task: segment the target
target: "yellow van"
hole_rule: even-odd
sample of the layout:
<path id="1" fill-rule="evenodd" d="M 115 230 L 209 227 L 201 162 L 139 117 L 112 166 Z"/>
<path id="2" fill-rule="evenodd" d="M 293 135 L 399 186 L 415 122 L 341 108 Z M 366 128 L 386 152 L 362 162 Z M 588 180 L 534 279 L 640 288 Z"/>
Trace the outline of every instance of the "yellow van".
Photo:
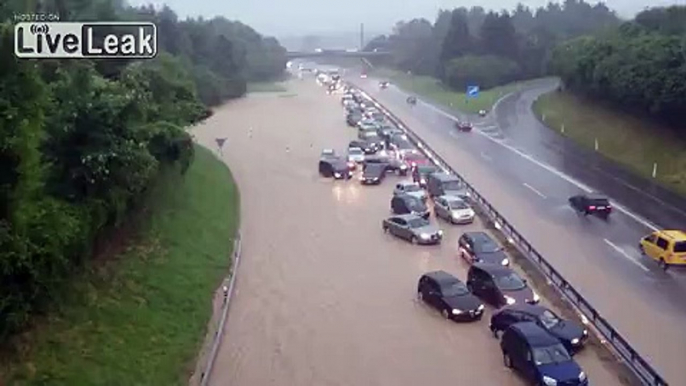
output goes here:
<path id="1" fill-rule="evenodd" d="M 646 236 L 641 240 L 640 245 L 641 252 L 646 255 L 657 261 L 665 271 L 670 265 L 686 265 L 686 232 L 679 230 L 660 230 L 652 233 Z"/>

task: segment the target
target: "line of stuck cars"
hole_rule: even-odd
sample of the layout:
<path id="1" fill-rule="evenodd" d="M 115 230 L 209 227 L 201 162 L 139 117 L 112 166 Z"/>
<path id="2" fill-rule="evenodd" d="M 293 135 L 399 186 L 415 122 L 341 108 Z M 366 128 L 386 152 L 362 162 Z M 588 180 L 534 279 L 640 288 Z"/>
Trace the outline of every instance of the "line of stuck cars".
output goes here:
<path id="1" fill-rule="evenodd" d="M 531 289 L 526 280 L 510 267 L 510 261 L 503 247 L 485 231 L 463 232 L 457 242 L 457 254 L 470 264 L 466 282 L 445 271 L 428 272 L 421 276 L 417 285 L 417 295 L 419 299 L 442 314 L 447 320 L 471 322 L 482 319 L 486 302 L 497 309 L 492 315 L 489 325 L 490 330 L 500 341 L 504 364 L 513 369 L 531 384 L 551 386 L 588 385 L 587 376 L 573 359 L 573 355 L 581 349 L 588 337 L 588 331 L 574 321 L 564 320 L 548 308 L 539 304 L 539 296 Z M 360 184 L 371 185 L 381 184 L 389 173 L 405 176 L 411 176 L 411 180 L 396 182 L 391 199 L 391 216 L 382 221 L 382 230 L 387 233 L 415 244 L 438 244 L 443 242 L 443 231 L 431 219 L 431 205 L 435 218 L 452 225 L 468 224 L 474 221 L 475 215 L 468 192 L 458 179 L 433 165 L 408 139 L 403 131 L 396 127 L 358 90 L 346 86 L 341 100 L 346 112 L 346 123 L 358 130 L 358 139 L 349 144 L 346 156 L 337 155 L 332 149 L 325 149 L 321 155 L 319 171 L 322 176 L 338 179 L 352 179 L 358 169 Z"/>

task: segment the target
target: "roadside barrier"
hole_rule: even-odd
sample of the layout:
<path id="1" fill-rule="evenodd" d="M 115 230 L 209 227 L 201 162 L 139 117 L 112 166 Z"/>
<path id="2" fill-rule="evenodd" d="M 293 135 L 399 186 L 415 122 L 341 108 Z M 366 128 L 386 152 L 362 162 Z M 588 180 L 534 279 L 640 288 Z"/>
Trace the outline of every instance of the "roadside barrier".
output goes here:
<path id="1" fill-rule="evenodd" d="M 233 260 L 229 276 L 222 282 L 223 302 L 218 326 L 214 334 L 211 346 L 211 350 L 204 369 L 201 375 L 200 386 L 206 386 L 209 384 L 209 380 L 216 358 L 220 344 L 222 340 L 223 332 L 227 317 L 231 299 L 235 284 L 239 262 L 241 257 L 242 239 L 239 231 L 234 242 Z"/>
<path id="2" fill-rule="evenodd" d="M 396 116 L 360 88 L 350 82 L 351 86 L 360 90 L 363 96 L 374 104 L 376 108 L 383 112 L 395 126 L 404 131 L 411 142 L 440 168 L 447 172 L 456 176 L 466 187 L 473 200 L 489 218 L 497 229 L 507 236 L 509 241 L 530 261 L 542 272 L 559 293 L 577 309 L 605 340 L 633 373 L 639 378 L 644 385 L 657 386 L 668 386 L 667 382 L 590 303 L 511 225 L 504 217 L 457 172 L 453 169 L 415 133 Z"/>

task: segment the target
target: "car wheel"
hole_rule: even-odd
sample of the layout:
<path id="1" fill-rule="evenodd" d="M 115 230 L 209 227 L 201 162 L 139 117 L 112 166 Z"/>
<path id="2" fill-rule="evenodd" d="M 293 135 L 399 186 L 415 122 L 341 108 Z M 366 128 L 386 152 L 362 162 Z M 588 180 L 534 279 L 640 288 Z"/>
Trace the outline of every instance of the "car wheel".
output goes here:
<path id="1" fill-rule="evenodd" d="M 416 238 L 418 237 L 412 236 L 410 240 L 412 244 L 417 245 L 418 243 L 418 239 Z"/>
<path id="2" fill-rule="evenodd" d="M 449 319 L 450 317 L 450 315 L 447 309 L 443 309 L 441 312 L 442 316 L 446 319 Z"/>
<path id="3" fill-rule="evenodd" d="M 382 228 L 385 233 L 389 233 L 389 227 L 384 225 L 383 227 L 382 225 Z"/>
<path id="4" fill-rule="evenodd" d="M 421 290 L 417 292 L 417 296 L 418 300 L 422 301 L 424 300 L 423 298 L 423 294 Z"/>
<path id="5" fill-rule="evenodd" d="M 511 359 L 508 354 L 504 352 L 503 354 L 503 358 L 504 364 L 507 368 L 512 368 L 512 364 Z"/>
<path id="6" fill-rule="evenodd" d="M 496 338 L 497 340 L 498 336 L 498 330 L 492 326 L 490 326 L 490 329 L 495 339 Z"/>
<path id="7" fill-rule="evenodd" d="M 643 245 L 640 245 L 639 243 L 639 250 L 642 255 L 645 255 L 645 251 Z"/>
<path id="8" fill-rule="evenodd" d="M 662 258 L 661 257 L 658 263 L 661 269 L 662 268 L 666 272 L 669 267 L 669 265 L 665 262 L 666 261 Z"/>

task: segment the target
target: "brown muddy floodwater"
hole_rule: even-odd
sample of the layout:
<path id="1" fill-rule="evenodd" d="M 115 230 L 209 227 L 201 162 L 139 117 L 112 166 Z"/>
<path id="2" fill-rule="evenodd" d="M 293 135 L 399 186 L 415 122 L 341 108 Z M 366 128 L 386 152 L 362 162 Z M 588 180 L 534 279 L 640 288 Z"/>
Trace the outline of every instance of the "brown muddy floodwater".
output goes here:
<path id="1" fill-rule="evenodd" d="M 402 177 L 390 176 L 378 187 L 361 186 L 357 180 L 335 181 L 319 178 L 316 163 L 323 148 L 333 148 L 342 153 L 357 132 L 346 125 L 338 95 L 328 95 L 310 79 L 290 82 L 291 97 L 259 94 L 228 104 L 193 132 L 199 142 L 216 150 L 215 137 L 227 137 L 222 157 L 230 166 L 240 188 L 242 207 L 243 256 L 223 340 L 210 381 L 213 386 L 303 386 L 352 385 L 361 386 L 441 384 L 488 386 L 523 385 L 522 381 L 504 367 L 497 340 L 493 339 L 487 327 L 490 311 L 481 322 L 462 324 L 450 323 L 415 299 L 417 280 L 426 271 L 444 269 L 465 280 L 467 266 L 456 257 L 456 241 L 462 231 L 479 229 L 481 225 L 455 226 L 439 223 L 445 233 L 444 245 L 421 247 L 384 235 L 380 222 L 388 215 L 393 184 Z M 618 382 L 593 356 L 580 354 L 580 361 L 594 384 L 613 385 Z"/>

